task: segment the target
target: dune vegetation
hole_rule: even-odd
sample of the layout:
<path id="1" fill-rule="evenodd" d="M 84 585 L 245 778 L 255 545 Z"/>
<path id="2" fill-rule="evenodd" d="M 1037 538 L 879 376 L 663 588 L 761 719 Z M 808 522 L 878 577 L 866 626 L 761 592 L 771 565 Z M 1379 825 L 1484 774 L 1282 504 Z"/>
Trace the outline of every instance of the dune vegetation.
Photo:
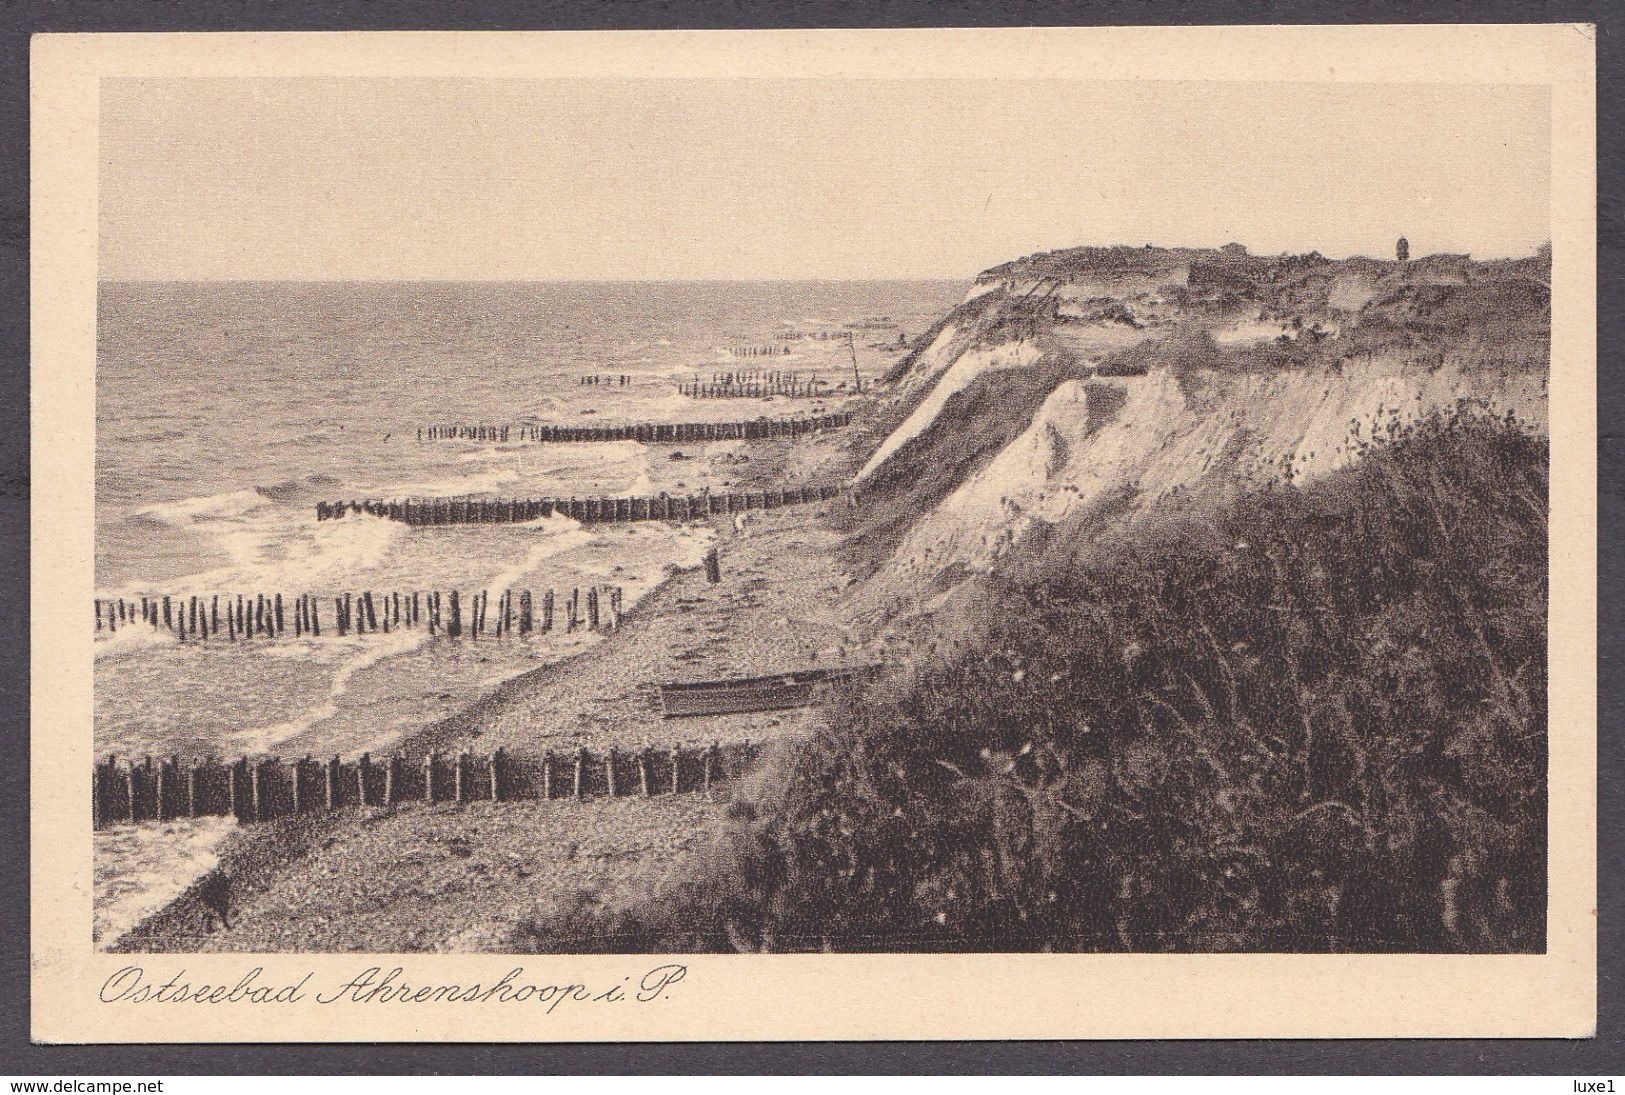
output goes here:
<path id="1" fill-rule="evenodd" d="M 735 803 L 725 836 L 681 877 L 643 900 L 606 904 L 583 892 L 544 902 L 514 943 L 541 950 L 1538 951 L 1544 947 L 1546 715 L 1546 440 L 1513 418 L 1460 413 L 1399 425 L 1360 440 L 1361 461 L 1305 484 L 1285 476 L 1214 507 L 1174 509 L 1098 542 L 1084 566 L 1074 552 L 1030 556 L 1019 578 L 989 576 L 1006 611 L 985 618 L 977 641 L 900 666 L 865 691 L 829 703 L 827 726 L 810 741 L 789 745 Z"/>

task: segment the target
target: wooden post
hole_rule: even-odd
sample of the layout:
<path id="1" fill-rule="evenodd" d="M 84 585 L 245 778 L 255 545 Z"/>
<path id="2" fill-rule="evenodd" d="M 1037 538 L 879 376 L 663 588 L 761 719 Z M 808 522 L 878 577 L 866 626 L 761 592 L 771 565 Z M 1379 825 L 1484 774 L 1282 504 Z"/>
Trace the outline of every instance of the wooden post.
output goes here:
<path id="1" fill-rule="evenodd" d="M 307 766 L 311 758 L 308 754 L 304 757 L 295 759 L 292 764 L 291 775 L 292 809 L 295 815 L 305 812 L 309 806 L 308 796 L 304 792 L 304 778 Z"/>
<path id="2" fill-rule="evenodd" d="M 385 770 L 385 781 L 384 804 L 388 807 L 393 807 L 398 804 L 400 799 L 403 770 L 403 761 L 399 754 L 395 754 L 390 757 Z"/>
<path id="3" fill-rule="evenodd" d="M 574 768 L 573 793 L 577 800 L 584 798 L 586 766 L 588 761 L 588 753 L 585 747 L 580 747 L 576 754 Z"/>
<path id="4" fill-rule="evenodd" d="M 458 754 L 454 769 L 454 798 L 459 803 L 467 803 L 470 790 L 469 772 L 470 752 L 465 749 Z"/>
<path id="5" fill-rule="evenodd" d="M 608 749 L 605 763 L 606 771 L 607 794 L 611 797 L 616 797 L 618 793 L 617 771 L 618 750 L 613 746 Z"/>
<path id="6" fill-rule="evenodd" d="M 364 808 L 369 805 L 368 798 L 368 785 L 371 766 L 370 753 L 363 753 L 357 763 L 357 802 L 358 808 Z"/>
<path id="7" fill-rule="evenodd" d="M 553 797 L 554 756 L 552 749 L 544 750 L 542 765 L 542 799 L 547 800 Z"/>
<path id="8" fill-rule="evenodd" d="M 245 786 L 248 766 L 248 760 L 244 757 L 229 765 L 228 776 L 228 811 L 238 822 L 242 822 L 245 818 L 248 790 Z"/>
<path id="9" fill-rule="evenodd" d="M 171 785 L 170 766 L 168 762 L 160 762 L 157 771 L 155 798 L 155 816 L 157 821 L 166 821 L 170 819 L 169 798 L 172 790 Z"/>
<path id="10" fill-rule="evenodd" d="M 251 782 L 250 786 L 251 804 L 251 815 L 254 821 L 266 821 L 269 816 L 269 804 L 267 800 L 264 769 L 268 761 L 254 763 L 250 770 Z"/>
<path id="11" fill-rule="evenodd" d="M 96 763 L 93 767 L 92 796 L 92 808 L 93 830 L 103 828 L 106 821 L 104 814 L 103 801 L 105 777 L 103 765 Z"/>
<path id="12" fill-rule="evenodd" d="M 502 801 L 504 789 L 502 775 L 502 766 L 504 759 L 503 750 L 499 747 L 489 755 L 489 797 L 491 801 L 496 802 Z"/>
<path id="13" fill-rule="evenodd" d="M 639 768 L 640 790 L 643 797 L 649 797 L 652 793 L 652 749 L 645 747 L 640 751 L 638 762 Z"/>
<path id="14" fill-rule="evenodd" d="M 424 763 L 424 778 L 425 786 L 424 799 L 425 803 L 432 804 L 436 799 L 436 782 L 437 754 L 432 751 L 425 756 Z"/>
<path id="15" fill-rule="evenodd" d="M 720 746 L 716 741 L 705 751 L 703 781 L 704 791 L 709 792 L 712 784 L 719 774 Z"/>
<path id="16" fill-rule="evenodd" d="M 681 752 L 680 746 L 673 746 L 670 751 L 671 775 L 671 790 L 674 795 L 680 792 L 680 774 Z"/>
<path id="17" fill-rule="evenodd" d="M 193 818 L 199 816 L 202 811 L 202 765 L 195 761 L 188 766 L 186 786 L 187 816 Z"/>
<path id="18" fill-rule="evenodd" d="M 328 810 L 333 810 L 338 806 L 341 765 L 337 754 L 331 757 L 326 766 L 325 797 L 325 805 Z"/>

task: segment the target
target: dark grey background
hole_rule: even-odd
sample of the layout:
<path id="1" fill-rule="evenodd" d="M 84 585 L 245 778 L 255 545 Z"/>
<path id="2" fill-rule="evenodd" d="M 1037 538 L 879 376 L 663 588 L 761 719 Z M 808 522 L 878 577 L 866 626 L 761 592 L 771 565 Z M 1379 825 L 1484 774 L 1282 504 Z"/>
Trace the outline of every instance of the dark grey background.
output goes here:
<path id="1" fill-rule="evenodd" d="M 0 764 L 0 822 L 10 854 L 0 857 L 0 1074 L 24 1078 L 198 1074 L 336 1074 L 811 1073 L 1386 1074 L 1463 1073 L 1595 1076 L 1625 1072 L 1620 964 L 1625 760 L 1620 741 L 1622 628 L 1612 611 L 1625 556 L 1614 533 L 1625 534 L 1625 445 L 1620 434 L 1622 374 L 1612 366 L 1622 339 L 1617 278 L 1622 238 L 1617 173 L 1625 129 L 1619 114 L 1618 4 L 1473 0 L 1102 3 L 1008 0 L 1001 4 L 888 0 L 864 4 L 829 0 L 543 0 L 474 0 L 459 4 L 414 0 L 0 0 L 0 615 L 12 636 L 26 636 L 29 592 L 28 165 L 28 48 L 32 33 L 86 31 L 649 29 L 1286 23 L 1598 22 L 1600 603 L 1599 1037 L 1586 1040 L 1530 1040 L 872 1043 L 485 1046 L 463 1045 L 41 1047 L 28 1042 L 29 963 L 28 788 L 26 764 Z M 29 734 L 29 663 L 26 637 L 0 648 L 0 719 L 9 753 L 16 758 Z"/>

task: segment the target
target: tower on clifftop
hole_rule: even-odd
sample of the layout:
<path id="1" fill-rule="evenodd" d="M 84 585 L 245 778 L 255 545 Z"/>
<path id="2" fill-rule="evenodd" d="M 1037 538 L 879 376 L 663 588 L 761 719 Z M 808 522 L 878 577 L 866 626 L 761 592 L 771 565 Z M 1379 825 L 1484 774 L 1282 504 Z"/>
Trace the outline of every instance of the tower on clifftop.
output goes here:
<path id="1" fill-rule="evenodd" d="M 1408 240 L 1404 237 L 1400 237 L 1397 242 L 1396 247 L 1396 256 L 1398 261 L 1403 262 L 1408 260 L 1409 256 L 1409 247 Z"/>

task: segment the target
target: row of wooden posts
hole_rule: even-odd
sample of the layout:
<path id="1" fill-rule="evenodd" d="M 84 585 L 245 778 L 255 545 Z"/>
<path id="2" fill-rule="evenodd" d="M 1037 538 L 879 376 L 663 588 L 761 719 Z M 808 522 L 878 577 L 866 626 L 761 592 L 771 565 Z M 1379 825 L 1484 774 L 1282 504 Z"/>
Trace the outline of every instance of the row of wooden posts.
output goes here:
<path id="1" fill-rule="evenodd" d="M 772 371 L 764 374 L 714 373 L 709 384 L 698 380 L 678 383 L 679 394 L 698 399 L 723 398 L 759 398 L 775 396 L 810 397 L 826 396 L 837 388 L 814 373 L 810 378 L 797 373 Z"/>
<path id="2" fill-rule="evenodd" d="M 771 382 L 775 383 L 803 379 L 805 375 L 798 371 L 782 370 L 744 370 L 740 371 L 713 372 L 710 378 L 711 384 L 730 385 Z M 812 378 L 817 379 L 820 374 L 814 373 Z"/>
<path id="3" fill-rule="evenodd" d="M 501 638 L 555 630 L 555 593 L 549 589 L 536 599 L 530 590 L 501 590 L 493 619 L 488 591 L 478 591 L 465 598 L 453 589 L 442 598 L 441 591 L 344 594 L 332 596 L 333 615 L 326 626 L 340 637 L 416 629 L 451 638 Z M 171 632 L 181 641 L 193 641 L 322 636 L 322 597 L 305 593 L 288 599 L 292 610 L 285 612 L 282 593 L 267 595 L 144 596 L 139 599 L 95 599 L 95 630 L 114 634 L 122 627 L 142 625 Z M 620 586 L 573 588 L 563 600 L 561 630 L 618 630 L 622 615 L 623 598 Z"/>
<path id="4" fill-rule="evenodd" d="M 628 386 L 631 381 L 631 376 L 624 374 L 615 374 L 613 375 L 592 375 L 580 377 L 578 382 L 583 386 Z"/>
<path id="5" fill-rule="evenodd" d="M 279 817 L 349 808 L 392 807 L 409 802 L 441 803 L 502 802 L 710 791 L 714 785 L 737 778 L 755 763 L 760 747 L 747 740 L 736 744 L 604 751 L 544 752 L 538 755 L 517 754 L 501 749 L 480 755 L 467 750 L 451 755 L 435 751 L 411 762 L 399 754 L 376 760 L 366 753 L 354 761 L 305 757 L 288 763 L 279 758 L 242 758 L 229 762 L 212 758 L 183 761 L 180 757 L 124 762 L 112 755 L 93 766 L 93 826 L 98 829 L 121 823 L 213 816 L 235 817 L 241 823 L 269 821 Z"/>
<path id="6" fill-rule="evenodd" d="M 729 348 L 729 352 L 732 356 L 741 357 L 779 356 L 791 354 L 790 348 L 786 347 L 766 345 L 762 346 L 738 346 Z"/>
<path id="7" fill-rule="evenodd" d="M 510 439 L 511 427 L 507 425 L 444 424 L 417 428 L 417 437 L 418 441 L 451 440 L 463 440 L 505 442 Z"/>
<path id="8" fill-rule="evenodd" d="M 499 499 L 354 500 L 316 503 L 318 521 L 336 519 L 357 513 L 399 521 L 416 526 L 523 523 L 559 514 L 588 524 L 648 520 L 689 521 L 707 517 L 811 503 L 839 497 L 846 488 L 835 483 L 749 492 L 703 492 L 691 495 L 661 495 L 611 498 Z"/>
<path id="9" fill-rule="evenodd" d="M 820 330 L 818 331 L 789 331 L 779 332 L 774 336 L 778 339 L 788 341 L 810 340 L 819 341 L 832 341 L 851 340 L 855 333 L 851 330 Z"/>
<path id="10" fill-rule="evenodd" d="M 745 440 L 796 437 L 850 425 L 851 412 L 833 412 L 827 414 L 776 419 L 760 418 L 735 422 L 683 423 L 642 423 L 600 426 L 529 425 L 499 426 L 444 424 L 417 428 L 418 441 L 447 440 L 476 440 L 504 442 L 514 439 L 535 442 L 566 443 L 632 441 L 657 444 L 717 440 Z"/>

